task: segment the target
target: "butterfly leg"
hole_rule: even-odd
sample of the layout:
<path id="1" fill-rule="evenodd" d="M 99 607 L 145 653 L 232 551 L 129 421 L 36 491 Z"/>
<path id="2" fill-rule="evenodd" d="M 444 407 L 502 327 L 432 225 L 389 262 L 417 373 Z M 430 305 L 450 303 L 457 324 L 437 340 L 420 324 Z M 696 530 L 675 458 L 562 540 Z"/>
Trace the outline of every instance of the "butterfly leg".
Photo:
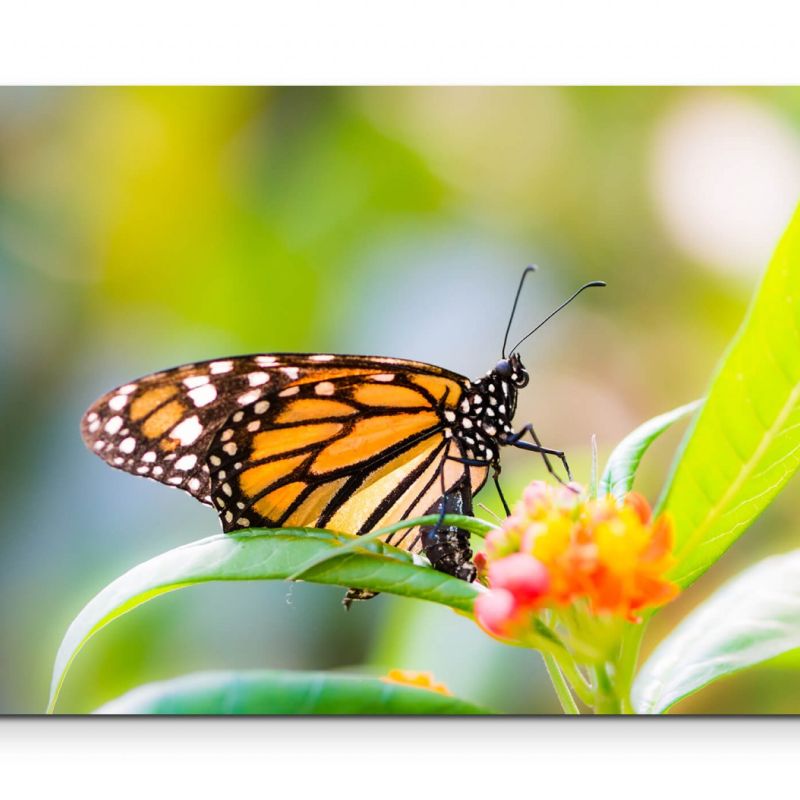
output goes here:
<path id="1" fill-rule="evenodd" d="M 561 483 L 565 483 L 554 469 L 548 457 L 548 455 L 558 458 L 562 463 L 567 474 L 568 481 L 572 481 L 572 474 L 565 455 L 563 451 L 547 448 L 542 445 L 532 425 L 528 423 L 519 432 L 515 433 L 508 437 L 503 441 L 504 444 L 514 446 L 518 448 L 541 454 L 548 472 Z M 535 444 L 521 441 L 525 434 L 530 434 Z"/>
<path id="2" fill-rule="evenodd" d="M 362 601 L 372 599 L 380 593 L 362 589 L 352 588 L 348 588 L 342 602 L 343 607 L 349 611 L 351 606 L 354 601 Z"/>
<path id="3" fill-rule="evenodd" d="M 510 517 L 511 511 L 500 485 L 499 478 L 499 468 L 495 468 L 492 475 L 495 486 L 504 509 L 506 515 Z"/>
<path id="4" fill-rule="evenodd" d="M 500 485 L 499 479 L 500 471 L 500 467 L 498 463 L 494 463 L 490 460 L 472 459 L 448 456 L 448 460 L 455 461 L 469 466 L 486 467 L 493 466 L 493 473 L 492 477 L 505 512 L 507 516 L 511 514 L 511 511 Z"/>

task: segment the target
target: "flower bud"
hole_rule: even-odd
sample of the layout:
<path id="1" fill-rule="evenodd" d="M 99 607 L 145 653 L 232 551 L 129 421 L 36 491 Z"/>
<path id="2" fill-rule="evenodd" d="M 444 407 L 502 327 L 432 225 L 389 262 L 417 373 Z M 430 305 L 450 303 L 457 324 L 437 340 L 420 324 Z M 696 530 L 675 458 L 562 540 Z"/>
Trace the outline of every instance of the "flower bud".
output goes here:
<path id="1" fill-rule="evenodd" d="M 475 602 L 474 609 L 476 620 L 488 633 L 501 637 L 512 636 L 517 627 L 518 607 L 513 595 L 505 589 L 492 589 L 478 596 Z"/>
<path id="2" fill-rule="evenodd" d="M 549 575 L 543 564 L 532 556 L 524 553 L 517 553 L 501 559 L 490 564 L 488 569 L 489 585 L 493 588 L 504 589 L 512 594 L 517 604 L 530 607 L 548 592 L 549 584 Z"/>

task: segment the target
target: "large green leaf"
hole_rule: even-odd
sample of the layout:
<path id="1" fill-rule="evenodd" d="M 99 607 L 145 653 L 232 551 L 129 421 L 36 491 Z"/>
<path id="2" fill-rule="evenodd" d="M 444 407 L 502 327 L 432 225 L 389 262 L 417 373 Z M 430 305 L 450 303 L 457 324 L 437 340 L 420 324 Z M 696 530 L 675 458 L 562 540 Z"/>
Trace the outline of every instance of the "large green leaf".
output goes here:
<path id="1" fill-rule="evenodd" d="M 303 573 L 303 580 L 392 593 L 437 602 L 469 614 L 480 588 L 414 561 L 409 553 L 376 541 L 366 542 L 355 552 L 346 547 L 358 537 L 310 529 L 246 530 L 237 534 L 217 535 L 173 549 L 135 567 L 108 585 L 85 606 L 68 628 L 55 659 L 48 710 L 52 711 L 67 670 L 78 652 L 91 637 L 109 623 L 145 602 L 167 592 L 204 582 L 228 580 L 276 580 Z M 484 530 L 490 526 L 471 518 L 448 515 L 446 520 L 462 527 Z M 439 517 L 434 515 L 384 528 L 387 533 L 393 528 L 423 523 L 434 524 Z M 345 550 L 340 557 L 316 563 L 325 554 L 335 553 L 337 549 Z"/>
<path id="2" fill-rule="evenodd" d="M 698 400 L 655 417 L 642 424 L 621 440 L 610 456 L 600 481 L 600 495 L 611 494 L 619 501 L 632 489 L 637 470 L 644 454 L 654 440 L 667 430 L 670 426 L 694 411 L 700 406 L 702 402 Z"/>
<path id="3" fill-rule="evenodd" d="M 683 698 L 719 678 L 800 647 L 800 550 L 785 555 L 769 558 L 750 568 L 726 584 L 690 614 L 659 645 L 642 668 L 635 681 L 632 693 L 634 707 L 638 713 L 661 713 Z"/>
<path id="4" fill-rule="evenodd" d="M 377 678 L 313 672 L 245 671 L 197 673 L 139 687 L 97 709 L 98 714 L 230 715 L 241 714 L 282 715 L 392 714 L 397 715 L 466 715 L 489 714 L 493 712 L 463 700 L 426 689 L 393 683 Z"/>
<path id="5" fill-rule="evenodd" d="M 798 210 L 778 246 L 746 318 L 721 363 L 704 405 L 685 439 L 660 506 L 670 512 L 676 525 L 676 565 L 672 577 L 685 587 L 712 565 L 770 502 L 800 466 L 800 214 Z"/>

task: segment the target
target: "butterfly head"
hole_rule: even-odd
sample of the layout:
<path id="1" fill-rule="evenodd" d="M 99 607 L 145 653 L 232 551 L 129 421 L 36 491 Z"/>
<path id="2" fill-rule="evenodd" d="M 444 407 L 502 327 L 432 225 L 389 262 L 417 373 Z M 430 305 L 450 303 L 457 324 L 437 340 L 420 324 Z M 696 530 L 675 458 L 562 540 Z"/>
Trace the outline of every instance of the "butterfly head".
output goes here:
<path id="1" fill-rule="evenodd" d="M 518 388 L 523 388 L 529 383 L 529 374 L 524 366 L 518 353 L 514 352 L 508 358 L 504 358 L 497 362 L 493 371 L 497 376 L 511 383 Z"/>

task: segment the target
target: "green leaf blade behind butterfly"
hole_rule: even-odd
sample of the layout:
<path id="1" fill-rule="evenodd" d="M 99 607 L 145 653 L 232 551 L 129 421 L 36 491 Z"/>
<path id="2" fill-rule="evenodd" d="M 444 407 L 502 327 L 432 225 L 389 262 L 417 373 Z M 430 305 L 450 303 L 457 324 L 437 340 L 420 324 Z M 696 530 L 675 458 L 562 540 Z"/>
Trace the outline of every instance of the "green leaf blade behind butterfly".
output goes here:
<path id="1" fill-rule="evenodd" d="M 360 588 L 418 598 L 446 605 L 469 614 L 480 588 L 415 562 L 410 554 L 379 542 L 369 542 L 357 551 L 346 550 L 340 557 L 330 559 L 306 570 L 307 565 L 328 553 L 333 554 L 356 537 L 337 535 L 326 531 L 306 529 L 278 529 L 273 531 L 254 530 L 213 536 L 166 552 L 133 568 L 100 591 L 75 618 L 66 633 L 56 656 L 52 678 L 49 711 L 53 707 L 68 668 L 84 644 L 104 626 L 140 605 L 162 594 L 192 585 L 221 580 L 281 580 L 303 569 L 303 581 Z"/>
<path id="2" fill-rule="evenodd" d="M 800 212 L 796 212 L 777 248 L 748 313 L 712 381 L 707 399 L 685 438 L 658 510 L 669 511 L 675 523 L 677 564 L 672 576 L 682 587 L 690 584 L 715 562 L 772 500 L 800 465 Z"/>
<path id="3" fill-rule="evenodd" d="M 627 493 L 631 491 L 639 465 L 644 454 L 653 442 L 676 422 L 694 412 L 703 402 L 698 400 L 649 419 L 622 439 L 612 452 L 600 480 L 600 495 L 611 494 L 618 500 L 622 500 Z"/>
<path id="4" fill-rule="evenodd" d="M 663 713 L 680 700 L 718 679 L 800 647 L 800 550 L 767 559 L 748 569 L 722 587 L 692 612 L 661 642 L 641 669 L 633 685 L 632 698 L 636 712 L 651 714 Z"/>
<path id="5" fill-rule="evenodd" d="M 218 715 L 342 715 L 481 715 L 493 712 L 458 698 L 426 689 L 388 682 L 378 678 L 317 672 L 258 671 L 196 673 L 139 687 L 97 709 L 95 714 Z"/>

